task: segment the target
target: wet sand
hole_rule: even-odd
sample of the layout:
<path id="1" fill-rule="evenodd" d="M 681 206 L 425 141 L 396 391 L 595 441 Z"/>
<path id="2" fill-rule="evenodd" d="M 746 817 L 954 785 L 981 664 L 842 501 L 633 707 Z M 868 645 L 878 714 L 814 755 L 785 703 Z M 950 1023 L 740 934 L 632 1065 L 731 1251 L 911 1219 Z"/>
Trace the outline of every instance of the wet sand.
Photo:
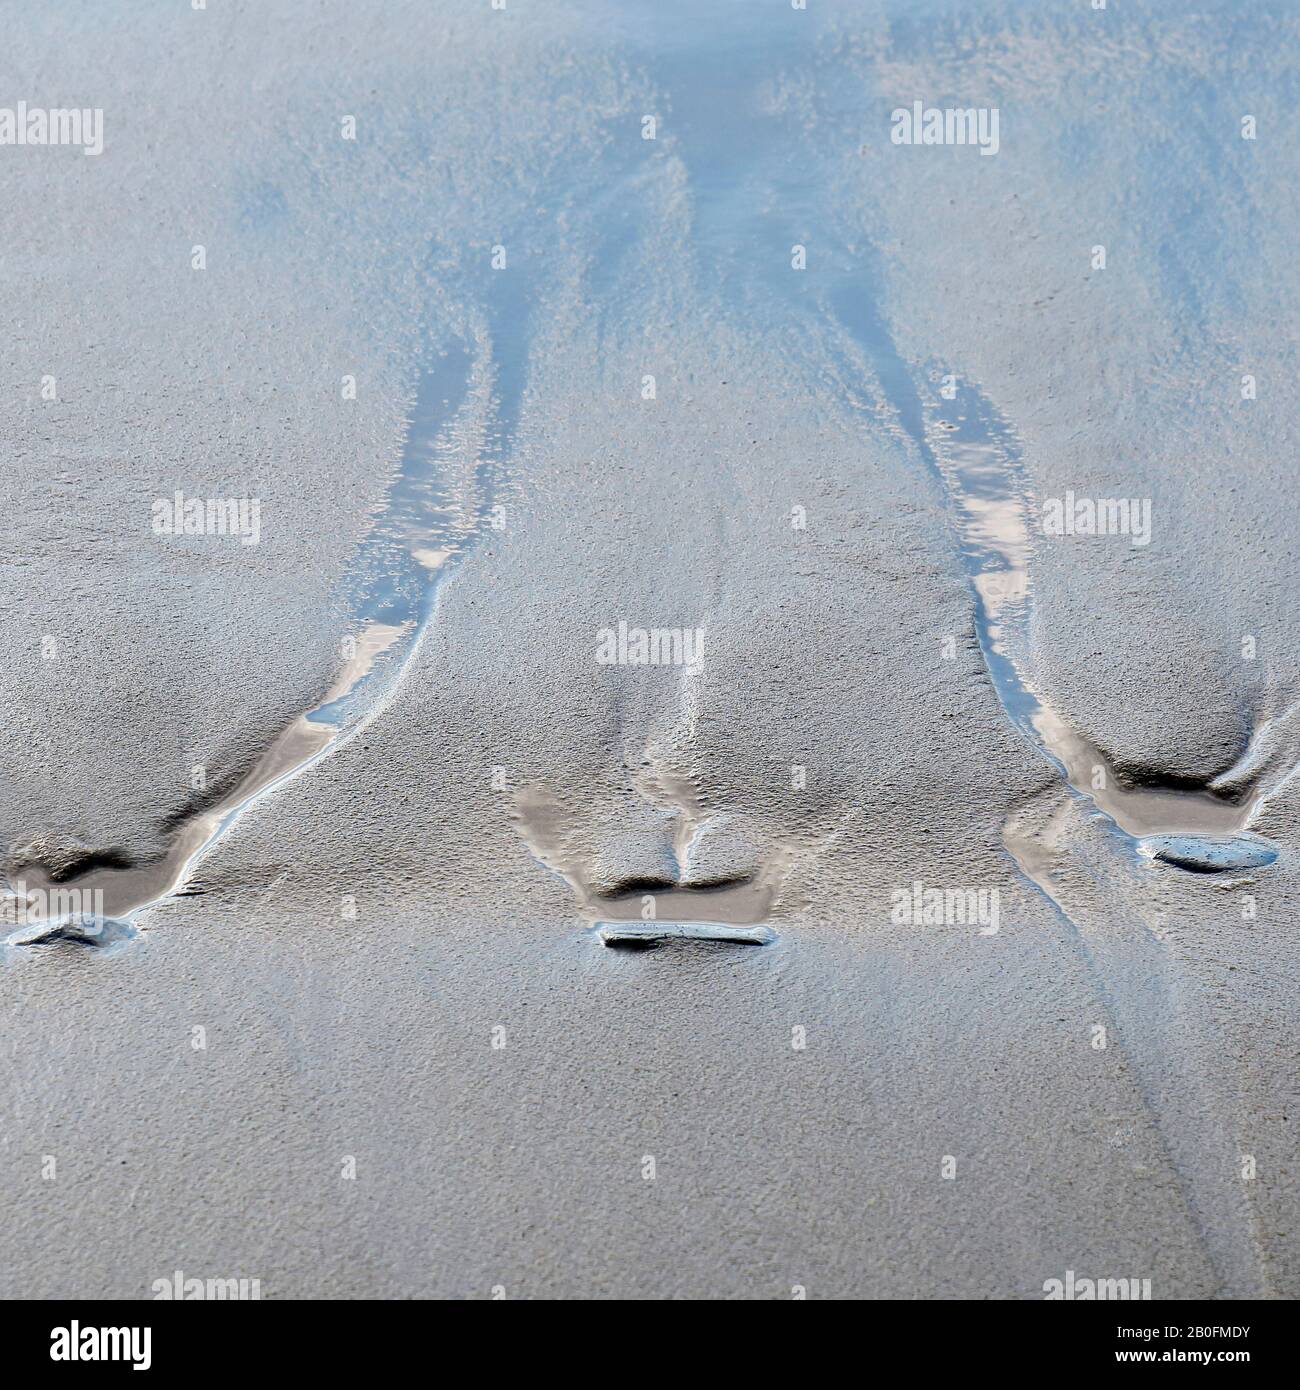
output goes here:
<path id="1" fill-rule="evenodd" d="M 105 109 L 105 152 L 22 151 L 1 214 L 10 300 L 24 308 L 3 368 L 26 412 L 6 424 L 10 660 L 0 673 L 6 869 L 12 891 L 101 891 L 112 929 L 26 921 L 0 950 L 7 1196 L 0 1213 L 0 1295 L 141 1297 L 173 1270 L 260 1280 L 264 1297 L 1041 1297 L 1066 1272 L 1152 1280 L 1154 1297 L 1295 1297 L 1296 845 L 1300 828 L 1294 491 L 1295 144 L 1281 138 L 1296 19 L 1271 6 L 1064 14 L 1018 6 L 347 6 L 305 22 L 243 8 L 163 23 L 120 16 L 32 19 L 8 65 L 26 79 L 55 45 Z M 997 154 L 890 142 L 890 111 L 914 101 L 999 109 Z M 155 536 L 149 508 L 181 487 L 189 496 L 260 498 L 262 537 Z M 1149 534 L 1050 534 L 1044 504 L 1059 498 L 1148 503 Z M 629 663 L 627 631 L 703 635 L 695 660 Z M 263 94 L 258 122 L 206 116 L 175 98 L 183 69 L 204 109 L 230 112 L 235 74 Z"/>

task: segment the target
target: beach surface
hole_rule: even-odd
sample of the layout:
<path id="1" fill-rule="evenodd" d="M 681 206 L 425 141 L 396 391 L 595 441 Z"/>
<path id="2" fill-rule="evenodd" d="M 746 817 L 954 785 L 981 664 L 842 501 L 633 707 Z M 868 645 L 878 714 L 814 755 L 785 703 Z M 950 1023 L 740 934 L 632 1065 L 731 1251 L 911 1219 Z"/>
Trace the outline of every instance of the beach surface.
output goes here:
<path id="1" fill-rule="evenodd" d="M 258 1279 L 262 1298 L 1037 1298 L 1065 1276 L 1149 1280 L 1156 1299 L 1300 1294 L 1295 1163 L 1297 922 L 1300 911 L 1300 527 L 1296 520 L 1296 15 L 1290 6 L 965 4 L 430 3 L 49 8 L 14 21 L 0 73 L 32 105 L 102 107 L 104 150 L 0 147 L 4 411 L 0 824 L 9 892 L 103 891 L 112 928 L 98 934 L 50 914 L 0 929 L 0 1296 L 144 1298 L 171 1276 Z M 257 500 L 259 535 L 159 533 L 154 505 L 183 498 Z M 997 145 L 896 142 L 912 104 L 997 112 Z M 1079 499 L 1131 501 L 1122 530 L 1089 531 Z M 662 633 L 663 662 L 637 662 L 637 631 Z"/>

